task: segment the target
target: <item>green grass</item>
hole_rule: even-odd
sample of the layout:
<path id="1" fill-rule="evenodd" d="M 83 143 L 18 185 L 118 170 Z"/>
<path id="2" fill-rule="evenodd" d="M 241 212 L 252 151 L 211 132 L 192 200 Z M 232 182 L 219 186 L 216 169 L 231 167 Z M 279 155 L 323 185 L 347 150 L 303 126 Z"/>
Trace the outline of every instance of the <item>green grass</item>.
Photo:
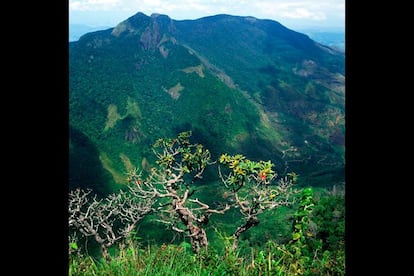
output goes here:
<path id="1" fill-rule="evenodd" d="M 82 275 L 143 275 L 147 276 L 188 275 L 197 276 L 202 275 L 290 275 L 285 272 L 290 268 L 282 262 L 292 256 L 289 252 L 282 250 L 286 247 L 270 242 L 263 249 L 257 248 L 251 248 L 246 254 L 242 255 L 239 250 L 231 251 L 228 247 L 221 251 L 211 248 L 196 255 L 185 244 L 177 245 L 169 244 L 153 245 L 145 247 L 137 243 L 130 243 L 117 249 L 110 260 L 99 259 L 84 255 L 71 255 L 69 262 L 69 276 Z M 343 248 L 332 254 L 324 254 L 324 262 L 316 260 L 309 265 L 308 273 L 303 275 L 330 275 L 325 273 L 334 271 L 339 275 L 345 275 L 344 250 Z M 311 271 L 319 271 L 318 273 L 312 274 Z M 335 260 L 335 256 L 343 258 Z"/>

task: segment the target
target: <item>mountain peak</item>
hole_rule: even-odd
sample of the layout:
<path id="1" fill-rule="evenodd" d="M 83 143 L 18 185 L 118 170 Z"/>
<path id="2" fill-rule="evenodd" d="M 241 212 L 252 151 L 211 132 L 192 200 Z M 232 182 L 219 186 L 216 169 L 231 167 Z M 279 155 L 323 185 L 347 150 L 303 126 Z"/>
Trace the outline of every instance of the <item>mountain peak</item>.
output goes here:
<path id="1" fill-rule="evenodd" d="M 160 17 L 161 18 L 165 18 L 170 19 L 170 17 L 168 15 L 156 13 L 152 13 L 150 17 L 155 19 L 156 18 Z"/>
<path id="2" fill-rule="evenodd" d="M 150 29 L 157 31 L 155 32 L 161 31 L 165 32 L 170 31 L 173 26 L 173 20 L 169 16 L 161 14 L 154 13 L 148 16 L 141 12 L 139 12 L 124 21 L 118 24 L 112 31 L 112 35 L 117 36 L 124 34 L 124 35 L 131 34 L 140 34 Z"/>

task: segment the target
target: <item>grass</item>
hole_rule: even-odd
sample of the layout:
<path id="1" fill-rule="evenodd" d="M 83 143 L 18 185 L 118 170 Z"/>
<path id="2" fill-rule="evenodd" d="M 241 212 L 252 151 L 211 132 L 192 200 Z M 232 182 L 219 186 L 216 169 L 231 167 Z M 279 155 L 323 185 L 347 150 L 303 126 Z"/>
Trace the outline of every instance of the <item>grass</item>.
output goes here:
<path id="1" fill-rule="evenodd" d="M 164 244 L 160 246 L 150 246 L 144 248 L 135 243 L 130 243 L 126 246 L 121 246 L 115 256 L 110 260 L 96 259 L 89 256 L 83 256 L 79 255 L 70 257 L 69 275 L 146 275 L 150 276 L 183 275 L 248 275 L 241 272 L 242 268 L 241 264 L 242 258 L 237 258 L 240 260 L 231 259 L 230 255 L 225 256 L 221 256 L 212 249 L 199 255 L 194 255 L 189 247 L 184 244 L 180 245 L 168 245 Z"/>
<path id="2" fill-rule="evenodd" d="M 82 275 L 114 275 L 148 276 L 189 275 L 193 276 L 216 275 L 236 275 L 240 276 L 257 275 L 292 275 L 285 272 L 291 269 L 284 261 L 293 256 L 290 252 L 286 251 L 284 246 L 278 246 L 269 242 L 269 246 L 262 250 L 251 248 L 250 252 L 242 256 L 238 250 L 232 251 L 227 245 L 225 250 L 220 252 L 212 248 L 195 255 L 185 243 L 179 245 L 165 244 L 159 246 L 155 245 L 144 247 L 137 243 L 130 242 L 119 247 L 110 260 L 98 259 L 89 256 L 75 255 L 70 256 L 69 265 L 69 276 Z M 339 250 L 335 255 L 324 254 L 325 258 L 321 261 L 315 260 L 310 264 L 308 272 L 300 273 L 296 275 L 344 275 L 344 251 Z M 326 263 L 330 263 L 332 267 L 327 268 Z M 337 255 L 341 259 L 334 259 Z M 329 274 L 334 270 L 336 274 Z M 326 256 L 330 256 L 327 261 Z"/>
<path id="3" fill-rule="evenodd" d="M 116 171 L 113 167 L 113 161 L 109 159 L 108 155 L 104 152 L 101 152 L 100 156 L 99 157 L 103 167 L 104 168 L 109 172 L 110 172 L 112 176 L 115 183 L 122 184 L 127 184 L 127 180 L 126 180 L 125 176 Z"/>
<path id="4" fill-rule="evenodd" d="M 112 104 L 108 106 L 108 111 L 106 124 L 104 130 L 105 131 L 106 131 L 111 128 L 115 125 L 117 121 L 121 119 L 121 117 L 118 112 L 117 107 L 117 106 Z"/>

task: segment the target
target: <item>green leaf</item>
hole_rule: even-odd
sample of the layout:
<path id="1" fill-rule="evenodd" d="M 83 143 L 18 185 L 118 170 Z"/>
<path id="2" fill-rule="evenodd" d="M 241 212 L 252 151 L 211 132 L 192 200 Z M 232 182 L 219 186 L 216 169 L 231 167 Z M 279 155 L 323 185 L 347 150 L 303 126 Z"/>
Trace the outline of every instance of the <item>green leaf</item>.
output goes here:
<path id="1" fill-rule="evenodd" d="M 295 228 L 300 230 L 301 228 L 302 230 L 302 224 L 298 223 L 294 225 Z"/>
<path id="2" fill-rule="evenodd" d="M 299 239 L 301 235 L 298 233 L 293 233 L 292 236 L 293 241 L 294 240 L 298 240 Z"/>
<path id="3" fill-rule="evenodd" d="M 77 243 L 75 242 L 71 242 L 70 245 L 71 248 L 75 250 L 79 249 L 78 248 Z"/>

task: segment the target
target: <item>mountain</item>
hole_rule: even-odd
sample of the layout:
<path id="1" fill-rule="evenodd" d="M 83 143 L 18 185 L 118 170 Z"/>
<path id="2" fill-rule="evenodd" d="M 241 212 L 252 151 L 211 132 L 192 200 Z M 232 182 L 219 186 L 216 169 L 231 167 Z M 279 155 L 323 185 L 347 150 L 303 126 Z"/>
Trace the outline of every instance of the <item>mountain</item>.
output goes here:
<path id="1" fill-rule="evenodd" d="M 336 28 L 333 29 L 329 28 L 325 28 L 322 30 L 318 27 L 311 28 L 307 28 L 301 29 L 302 28 L 294 29 L 298 32 L 303 33 L 307 35 L 312 39 L 322 44 L 341 51 L 345 51 L 345 33 L 342 29 Z M 69 24 L 69 42 L 76 41 L 83 35 L 90 32 L 102 30 L 112 28 L 108 26 L 103 26 L 95 27 L 83 24 Z"/>
<path id="2" fill-rule="evenodd" d="M 70 135 L 69 143 L 70 173 L 69 187 L 93 187 L 102 194 L 120 188 L 125 181 L 125 172 L 135 166 L 147 170 L 155 162 L 151 147 L 157 138 L 174 136 L 181 131 L 192 130 L 194 142 L 201 143 L 211 150 L 213 159 L 225 152 L 232 154 L 240 153 L 251 159 L 272 160 L 276 165 L 276 171 L 281 175 L 290 171 L 299 173 L 302 185 L 327 186 L 344 183 L 345 143 L 345 53 L 316 42 L 306 35 L 289 29 L 275 21 L 259 19 L 248 16 L 216 15 L 193 20 L 174 20 L 166 15 L 156 14 L 149 16 L 139 12 L 112 28 L 85 34 L 77 41 L 69 42 L 69 113 Z M 208 173 L 204 181 L 210 179 Z"/>

